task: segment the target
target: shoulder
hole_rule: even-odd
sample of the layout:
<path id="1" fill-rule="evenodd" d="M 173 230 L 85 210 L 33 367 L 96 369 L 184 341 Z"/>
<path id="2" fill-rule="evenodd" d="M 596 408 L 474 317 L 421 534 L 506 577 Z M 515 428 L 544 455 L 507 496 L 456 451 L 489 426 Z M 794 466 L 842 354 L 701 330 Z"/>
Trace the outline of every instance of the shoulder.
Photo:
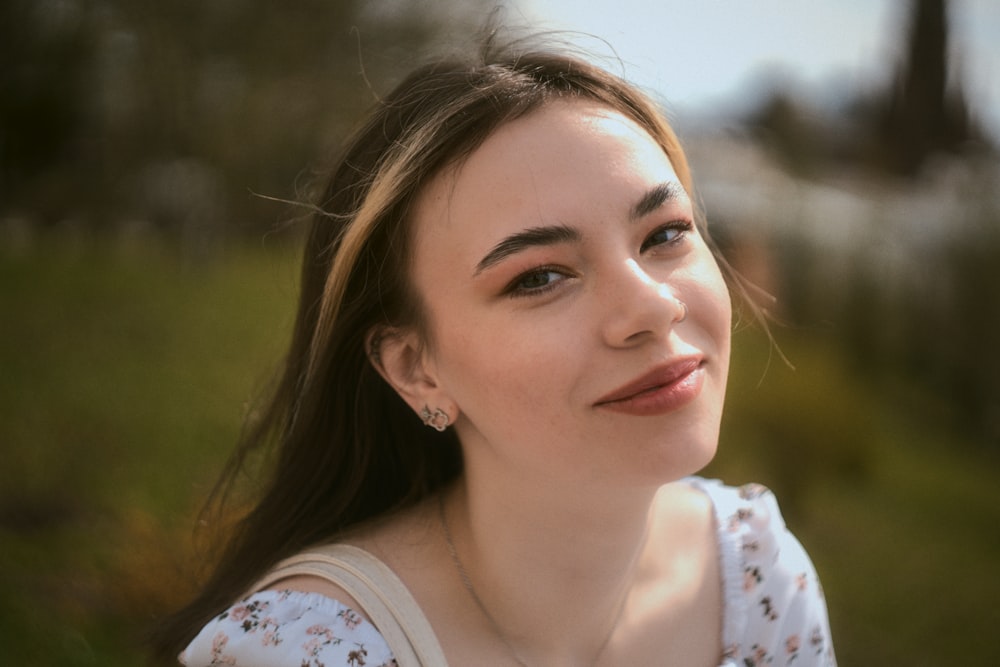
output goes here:
<path id="1" fill-rule="evenodd" d="M 724 640 L 728 657 L 741 660 L 738 664 L 755 665 L 762 664 L 835 665 L 824 594 L 815 569 L 806 551 L 787 527 L 774 494 L 764 486 L 753 484 L 737 487 L 727 486 L 717 481 L 693 478 L 688 481 L 712 500 L 714 507 L 724 591 Z"/>
<path id="2" fill-rule="evenodd" d="M 389 666 L 395 664 L 391 651 L 383 638 L 372 624 L 346 604 L 319 593 L 288 590 L 265 590 L 249 596 L 237 602 L 211 620 L 179 657 L 182 664 L 192 667 L 206 667 L 210 665 L 311 667 L 321 665 L 332 667 L 363 665 Z"/>

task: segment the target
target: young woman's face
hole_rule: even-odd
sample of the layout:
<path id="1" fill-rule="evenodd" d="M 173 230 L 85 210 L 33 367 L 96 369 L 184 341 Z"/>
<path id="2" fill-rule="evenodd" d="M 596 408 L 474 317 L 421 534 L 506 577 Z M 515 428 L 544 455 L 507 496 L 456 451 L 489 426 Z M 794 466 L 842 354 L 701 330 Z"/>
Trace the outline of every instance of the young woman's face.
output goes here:
<path id="1" fill-rule="evenodd" d="M 419 199 L 415 211 L 413 278 L 424 305 L 430 338 L 424 357 L 441 393 L 458 409 L 455 425 L 469 466 L 504 466 L 515 474 L 592 481 L 645 477 L 652 485 L 695 472 L 715 453 L 729 361 L 731 312 L 728 290 L 711 253 L 693 223 L 692 205 L 664 152 L 640 126 L 606 107 L 580 101 L 556 101 L 525 117 L 502 126 L 460 166 L 434 180 Z"/>

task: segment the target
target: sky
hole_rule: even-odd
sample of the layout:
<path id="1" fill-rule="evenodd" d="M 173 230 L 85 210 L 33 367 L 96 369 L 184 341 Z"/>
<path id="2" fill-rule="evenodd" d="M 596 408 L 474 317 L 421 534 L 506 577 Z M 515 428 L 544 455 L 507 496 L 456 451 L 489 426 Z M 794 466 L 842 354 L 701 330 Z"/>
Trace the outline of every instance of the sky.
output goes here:
<path id="1" fill-rule="evenodd" d="M 536 28 L 585 32 L 607 42 L 608 47 L 593 39 L 580 39 L 587 50 L 605 54 L 613 53 L 623 61 L 627 78 L 657 93 L 680 116 L 730 111 L 750 105 L 763 71 L 780 72 L 821 98 L 843 88 L 835 84 L 847 81 L 866 90 L 886 82 L 902 50 L 909 2 L 897 0 L 517 0 L 515 18 Z M 949 8 L 953 49 L 973 112 L 994 138 L 1000 138 L 1000 0 L 951 0 Z"/>

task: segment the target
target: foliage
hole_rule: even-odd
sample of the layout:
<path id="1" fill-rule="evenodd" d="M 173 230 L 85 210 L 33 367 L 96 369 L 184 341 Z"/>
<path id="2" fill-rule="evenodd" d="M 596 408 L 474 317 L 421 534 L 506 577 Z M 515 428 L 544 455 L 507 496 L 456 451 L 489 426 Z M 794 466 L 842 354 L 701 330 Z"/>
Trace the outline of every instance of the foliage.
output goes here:
<path id="1" fill-rule="evenodd" d="M 434 3 L 405 3 L 392 0 L 311 0 L 289 3 L 110 0 L 57 0 L 42 2 L 16 0 L 0 4 L 0 219 L 18 214 L 43 227 L 71 221 L 95 230 L 141 224 L 170 232 L 196 248 L 219 243 L 225 237 L 257 232 L 272 225 L 247 192 L 292 199 L 302 194 L 291 188 L 305 165 L 321 163 L 359 116 L 429 45 L 472 21 L 467 3 L 445 0 Z"/>
<path id="2" fill-rule="evenodd" d="M 876 91 L 842 90 L 844 107 L 820 113 L 798 98 L 786 83 L 773 82 L 756 107 L 743 119 L 747 129 L 790 173 L 809 178 L 844 165 L 881 174 L 915 180 L 933 168 L 935 159 L 943 155 L 963 156 L 995 154 L 995 148 L 988 134 L 968 108 L 962 71 L 964 64 L 954 57 L 957 52 L 949 46 L 948 2 L 944 0 L 911 0 L 908 19 L 899 36 L 903 57 L 886 74 L 886 85 Z"/>
<path id="3" fill-rule="evenodd" d="M 264 383 L 290 327 L 296 275 L 287 249 L 230 249 L 221 263 L 194 265 L 180 260 L 178 250 L 140 244 L 125 246 L 80 241 L 47 243 L 19 256 L 5 256 L 0 263 L 0 298 L 11 317 L 0 333 L 0 435 L 6 464 L 0 468 L 0 570 L 6 577 L 0 589 L 0 664 L 137 664 L 133 646 L 150 617 L 183 599 L 192 586 L 193 520 L 237 434 L 246 401 Z"/>
<path id="4" fill-rule="evenodd" d="M 996 453 L 978 446 L 975 438 L 950 426 L 963 411 L 904 379 L 867 374 L 845 356 L 841 345 L 815 331 L 778 330 L 781 348 L 795 366 L 794 370 L 768 351 L 768 341 L 756 330 L 737 334 L 728 403 L 720 452 L 707 473 L 736 483 L 753 480 L 775 489 L 786 521 L 812 555 L 826 590 L 839 662 L 845 665 L 886 665 L 989 664 L 989 601 L 1000 593 L 1000 581 L 992 571 L 1000 553 L 994 533 L 1000 514 L 995 497 L 995 479 L 1000 463 Z"/>

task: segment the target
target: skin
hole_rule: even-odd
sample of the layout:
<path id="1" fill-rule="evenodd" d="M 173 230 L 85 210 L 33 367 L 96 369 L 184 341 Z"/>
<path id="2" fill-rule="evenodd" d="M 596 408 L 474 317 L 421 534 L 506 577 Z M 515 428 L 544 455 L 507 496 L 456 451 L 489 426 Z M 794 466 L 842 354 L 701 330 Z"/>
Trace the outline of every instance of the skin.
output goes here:
<path id="1" fill-rule="evenodd" d="M 413 280 L 426 308 L 428 339 L 413 331 L 397 331 L 383 343 L 381 372 L 417 413 L 425 405 L 446 410 L 463 445 L 466 473 L 444 496 L 443 505 L 457 550 L 477 592 L 510 644 L 530 664 L 567 665 L 610 664 L 718 665 L 721 597 L 711 505 L 700 493 L 677 480 L 704 467 L 716 450 L 729 360 L 731 308 L 727 289 L 711 252 L 693 224 L 692 206 L 665 154 L 644 130 L 611 109 L 581 101 L 556 101 L 495 131 L 467 160 L 433 180 L 419 198 L 414 214 Z M 462 584 L 448 553 L 434 500 L 360 532 L 351 540 L 383 558 L 403 579 L 428 615 L 452 664 L 517 664 Z M 654 369 L 674 367 L 695 364 L 679 397 L 640 414 L 601 401 Z M 295 579 L 280 586 L 322 592 L 350 603 L 343 592 L 313 579 Z"/>
<path id="2" fill-rule="evenodd" d="M 412 387 L 417 400 L 449 411 L 472 467 L 507 473 L 504 484 L 556 484 L 659 485 L 700 468 L 714 455 L 728 366 L 730 318 L 728 291 L 710 251 L 692 226 L 692 207 L 665 155 L 646 133 L 624 118 L 599 107 L 563 102 L 498 130 L 460 169 L 432 183 L 417 206 L 414 280 L 426 306 L 431 339 L 421 362 L 424 386 Z M 658 364 L 691 353 L 706 357 L 704 394 L 685 410 L 658 418 L 637 419 L 594 408 L 594 401 Z M 581 240 L 524 248 L 479 271 L 479 263 L 503 240 L 531 228 L 570 227 Z M 674 200 L 633 221 L 632 210 L 647 192 L 666 182 L 680 191 Z M 517 279 L 544 286 L 510 291 Z M 678 299 L 688 305 L 689 315 L 681 325 L 674 324 L 683 314 Z"/>

